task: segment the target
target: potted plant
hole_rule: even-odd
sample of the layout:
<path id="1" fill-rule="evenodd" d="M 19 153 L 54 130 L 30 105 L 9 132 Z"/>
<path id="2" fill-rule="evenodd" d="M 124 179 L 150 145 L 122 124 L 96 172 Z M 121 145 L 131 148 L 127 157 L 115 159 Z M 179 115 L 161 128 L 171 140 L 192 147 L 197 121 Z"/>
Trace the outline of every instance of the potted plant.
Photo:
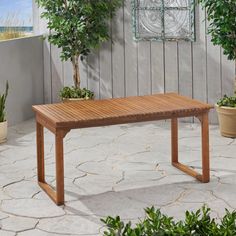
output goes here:
<path id="1" fill-rule="evenodd" d="M 51 32 L 48 37 L 49 42 L 58 47 L 61 48 L 61 52 L 60 56 L 62 61 L 66 61 L 70 60 L 73 66 L 73 76 L 74 86 L 70 87 L 66 87 L 61 90 L 60 95 L 63 100 L 73 99 L 91 99 L 94 97 L 94 93 L 86 89 L 80 88 L 80 76 L 79 59 L 83 60 L 91 51 L 93 49 L 98 48 L 101 43 L 109 39 L 109 27 L 108 20 L 111 19 L 115 12 L 122 4 L 123 0 L 96 0 L 98 1 L 90 0 L 86 1 L 82 0 L 59 0 L 55 1 L 41 0 L 36 0 L 39 6 L 43 8 L 44 12 L 40 16 L 46 19 L 48 28 Z"/>
<path id="2" fill-rule="evenodd" d="M 211 35 L 213 44 L 221 46 L 225 55 L 229 58 L 227 59 L 236 61 L 236 1 L 232 1 L 216 0 L 198 0 L 207 11 L 207 18 L 210 23 L 209 28 L 209 34 Z M 221 132 L 222 135 L 228 137 L 236 137 L 236 108 L 235 103 L 236 89 L 235 91 L 235 96 L 231 97 L 224 96 L 222 99 L 220 99 L 216 105 L 216 107 L 218 114 Z"/>
<path id="3" fill-rule="evenodd" d="M 2 143 L 6 141 L 7 135 L 7 125 L 6 114 L 5 107 L 6 103 L 6 99 L 8 95 L 8 91 L 9 87 L 8 82 L 6 84 L 5 93 L 1 95 L 0 93 L 0 143 Z"/>
<path id="4" fill-rule="evenodd" d="M 226 94 L 223 98 L 218 101 L 216 107 L 218 114 L 220 126 L 220 129 L 222 136 L 234 138 L 236 137 L 236 95 L 231 97 L 228 97 Z"/>

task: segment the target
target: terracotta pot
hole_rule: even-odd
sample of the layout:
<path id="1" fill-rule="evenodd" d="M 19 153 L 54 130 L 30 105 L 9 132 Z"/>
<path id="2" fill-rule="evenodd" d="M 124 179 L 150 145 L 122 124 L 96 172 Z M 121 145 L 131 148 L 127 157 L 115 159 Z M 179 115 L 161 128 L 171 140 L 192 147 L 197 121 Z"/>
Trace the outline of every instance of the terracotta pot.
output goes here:
<path id="1" fill-rule="evenodd" d="M 7 129 L 8 125 L 7 121 L 3 122 L 0 122 L 0 143 L 6 142 L 7 136 Z"/>
<path id="2" fill-rule="evenodd" d="M 226 137 L 235 138 L 236 138 L 236 108 L 228 107 L 220 107 L 217 105 L 215 105 L 218 114 L 220 129 L 221 135 Z"/>
<path id="3" fill-rule="evenodd" d="M 65 103 L 69 102 L 73 102 L 84 101 L 91 100 L 93 99 L 79 98 L 62 98 L 62 102 Z"/>

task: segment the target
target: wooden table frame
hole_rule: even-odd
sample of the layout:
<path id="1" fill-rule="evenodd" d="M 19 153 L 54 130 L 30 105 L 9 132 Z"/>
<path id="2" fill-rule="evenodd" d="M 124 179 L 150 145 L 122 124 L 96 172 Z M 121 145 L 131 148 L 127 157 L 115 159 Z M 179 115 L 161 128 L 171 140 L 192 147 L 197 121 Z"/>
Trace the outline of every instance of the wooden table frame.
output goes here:
<path id="1" fill-rule="evenodd" d="M 68 129 L 58 129 L 54 130 L 37 115 L 36 121 L 37 151 L 38 180 L 40 186 L 57 205 L 64 205 L 64 161 L 63 140 L 66 135 L 70 130 Z M 179 162 L 178 153 L 178 118 L 171 118 L 171 142 L 172 164 L 173 166 L 204 183 L 208 183 L 210 179 L 209 160 L 209 131 L 208 116 L 208 112 L 197 116 L 201 123 L 202 155 L 202 174 L 195 171 L 191 168 Z M 44 151 L 44 127 L 46 127 L 50 130 L 55 134 L 55 144 L 56 166 L 56 192 L 45 180 L 45 174 Z"/>
<path id="2" fill-rule="evenodd" d="M 64 145 L 63 140 L 66 135 L 70 130 L 71 129 L 54 129 L 38 116 L 36 116 L 36 131 L 37 153 L 37 158 L 38 180 L 38 184 L 58 206 L 64 204 Z M 46 182 L 45 177 L 45 171 L 44 148 L 44 127 L 48 128 L 55 136 L 55 148 L 56 170 L 56 191 Z"/>
<path id="3" fill-rule="evenodd" d="M 137 97 L 137 105 L 135 99 L 136 98 L 118 99 L 104 100 L 98 102 L 92 102 L 85 104 L 67 105 L 63 104 L 33 106 L 36 114 L 37 157 L 38 182 L 40 186 L 57 205 L 63 205 L 65 200 L 64 197 L 64 159 L 63 140 L 67 133 L 72 129 L 103 126 L 109 125 L 150 121 L 171 119 L 171 147 L 172 165 L 189 175 L 204 183 L 210 182 L 209 140 L 209 129 L 208 114 L 212 106 L 192 99 L 174 94 L 167 94 L 165 95 L 157 95 Z M 201 126 L 202 154 L 202 173 L 200 174 L 193 169 L 179 162 L 178 153 L 178 118 L 185 117 L 196 117 L 200 120 Z M 56 183 L 56 191 L 45 180 L 44 142 L 44 127 L 51 131 L 55 136 Z M 108 107 L 113 103 L 117 113 L 111 112 L 111 117 L 106 118 L 110 108 L 105 111 L 106 117 L 102 115 L 104 111 L 94 110 L 94 105 Z M 89 105 L 99 118 L 92 120 L 91 117 L 88 121 L 84 119 L 83 111 L 88 114 Z M 143 100 L 147 103 L 147 108 L 148 112 L 144 113 L 143 112 Z M 135 112 L 135 115 L 131 114 L 127 107 L 132 101 L 130 110 Z M 65 111 L 68 107 L 71 112 L 67 118 Z M 164 102 L 169 99 L 169 101 L 161 107 L 159 100 Z M 166 110 L 165 106 L 171 106 Z M 82 118 L 76 118 L 81 114 Z M 83 109 L 78 112 L 78 108 Z M 124 104 L 123 107 L 119 104 Z M 120 115 L 120 112 L 125 114 Z M 126 115 L 125 111 L 128 110 Z M 69 120 L 67 125 L 67 119 Z"/>

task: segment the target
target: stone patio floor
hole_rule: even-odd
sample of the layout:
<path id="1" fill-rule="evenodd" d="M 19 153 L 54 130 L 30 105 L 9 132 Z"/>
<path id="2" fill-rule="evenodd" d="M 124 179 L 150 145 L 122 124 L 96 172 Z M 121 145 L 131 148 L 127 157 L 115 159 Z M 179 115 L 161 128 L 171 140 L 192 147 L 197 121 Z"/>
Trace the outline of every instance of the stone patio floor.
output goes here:
<path id="1" fill-rule="evenodd" d="M 0 236 L 12 235 L 23 236 L 88 235 L 102 235 L 103 228 L 100 218 L 110 215 L 114 216 L 120 215 L 122 219 L 136 222 L 144 216 L 143 208 L 154 205 L 156 207 L 178 219 L 182 218 L 185 210 L 193 210 L 199 208 L 205 203 L 212 208 L 214 217 L 221 217 L 226 208 L 230 210 L 236 209 L 236 140 L 221 137 L 217 126 L 210 126 L 211 148 L 211 183 L 203 184 L 184 174 L 170 165 L 170 122 L 157 122 L 75 130 L 69 133 L 65 139 L 65 177 L 66 203 L 64 207 L 57 207 L 39 187 L 36 180 L 35 122 L 31 120 L 10 128 L 8 142 L 0 146 Z M 201 167 L 200 129 L 199 124 L 180 124 L 180 160 L 197 169 Z M 55 186 L 54 161 L 54 137 L 49 131 L 45 131 L 46 145 L 45 143 L 47 180 Z"/>

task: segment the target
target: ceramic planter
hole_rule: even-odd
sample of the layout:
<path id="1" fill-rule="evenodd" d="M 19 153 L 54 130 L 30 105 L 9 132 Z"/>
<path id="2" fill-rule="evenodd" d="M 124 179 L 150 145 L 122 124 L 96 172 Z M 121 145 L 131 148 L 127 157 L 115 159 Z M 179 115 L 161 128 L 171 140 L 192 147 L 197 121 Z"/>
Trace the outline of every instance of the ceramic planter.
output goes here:
<path id="1" fill-rule="evenodd" d="M 6 141 L 7 137 L 7 125 L 8 127 L 7 121 L 3 122 L 0 122 L 0 143 L 2 143 Z"/>
<path id="2" fill-rule="evenodd" d="M 226 137 L 235 138 L 236 138 L 236 108 L 228 107 L 219 107 L 217 104 L 216 106 L 215 104 L 218 115 L 220 128 L 221 135 Z"/>

